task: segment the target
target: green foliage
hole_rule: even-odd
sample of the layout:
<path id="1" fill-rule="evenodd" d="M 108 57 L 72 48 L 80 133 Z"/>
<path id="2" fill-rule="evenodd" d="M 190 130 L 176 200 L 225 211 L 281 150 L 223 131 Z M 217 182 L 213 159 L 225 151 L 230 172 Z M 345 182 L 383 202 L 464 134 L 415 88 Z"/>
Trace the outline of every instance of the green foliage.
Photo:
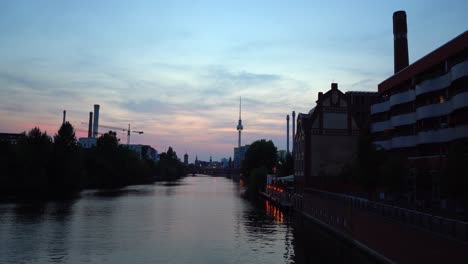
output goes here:
<path id="1" fill-rule="evenodd" d="M 97 140 L 97 146 L 98 150 L 105 152 L 110 152 L 115 151 L 118 147 L 118 143 L 119 141 L 117 137 L 117 133 L 112 131 L 109 131 L 109 132 L 102 135 Z"/>
<path id="2" fill-rule="evenodd" d="M 0 194 L 5 195 L 11 195 L 19 197 L 29 196 L 34 198 L 43 197 L 72 195 L 83 188 L 116 188 L 132 184 L 150 183 L 154 181 L 159 171 L 164 171 L 164 179 L 177 179 L 185 173 L 182 163 L 178 159 L 176 153 L 170 147 L 167 153 L 164 153 L 162 163 L 157 164 L 151 160 L 139 159 L 135 152 L 131 151 L 125 146 L 119 146 L 115 131 L 102 135 L 97 141 L 97 148 L 82 149 L 78 146 L 73 126 L 67 122 L 62 125 L 52 141 L 50 137 L 38 128 L 34 128 L 27 133 L 23 133 L 17 144 L 13 145 L 5 142 L 0 142 L 0 168 L 2 172 L 0 176 Z"/>
<path id="3" fill-rule="evenodd" d="M 150 182 L 154 179 L 155 171 L 153 161 L 140 160 L 136 154 L 125 146 L 119 146 L 117 137 L 115 132 L 109 131 L 97 139 L 97 147 L 93 149 L 84 150 L 85 155 L 84 166 L 87 174 L 86 187 L 93 188 L 109 188 L 122 187 L 131 184 L 145 183 Z"/>
<path id="4" fill-rule="evenodd" d="M 250 173 L 247 181 L 246 183 L 247 185 L 247 195 L 250 197 L 256 196 L 258 192 L 259 191 L 263 191 L 265 187 L 266 181 L 266 177 L 268 173 L 268 171 L 265 166 L 261 166 L 261 167 L 253 169 Z"/>
<path id="5" fill-rule="evenodd" d="M 247 192 L 251 194 L 263 190 L 265 184 L 266 178 L 265 178 L 268 173 L 273 173 L 273 168 L 277 161 L 277 149 L 271 140 L 267 141 L 265 139 L 261 139 L 254 142 L 250 145 L 246 153 L 243 161 L 241 170 L 242 170 L 245 183 L 247 187 Z"/>
<path id="6" fill-rule="evenodd" d="M 273 173 L 273 169 L 276 163 L 277 159 L 277 149 L 271 140 L 267 141 L 265 139 L 261 139 L 256 141 L 251 144 L 245 154 L 244 159 L 242 163 L 242 171 L 245 175 L 249 175 L 252 170 L 256 168 L 265 167 L 269 173 Z"/>
<path id="7" fill-rule="evenodd" d="M 186 169 L 182 162 L 179 160 L 175 151 L 173 151 L 172 147 L 169 147 L 167 151 L 160 154 L 160 159 L 156 165 L 156 175 L 158 179 L 165 180 L 175 180 L 181 177 L 187 173 Z"/>
<path id="8" fill-rule="evenodd" d="M 54 142 L 56 146 L 59 146 L 66 149 L 72 150 L 76 148 L 77 146 L 77 141 L 74 130 L 73 126 L 67 121 L 62 125 L 58 131 L 58 132 L 54 137 Z"/>
<path id="9" fill-rule="evenodd" d="M 50 165 L 51 159 L 51 155 L 53 151 L 52 139 L 45 132 L 43 133 L 39 128 L 35 127 L 27 133 L 23 133 L 16 146 L 11 146 L 13 155 L 12 160 L 14 160 L 13 168 L 7 170 L 10 172 L 8 181 L 11 185 L 6 188 L 6 192 L 17 190 L 21 190 L 25 193 L 38 193 L 36 192 L 46 193 L 49 189 L 49 180 L 48 165 Z"/>

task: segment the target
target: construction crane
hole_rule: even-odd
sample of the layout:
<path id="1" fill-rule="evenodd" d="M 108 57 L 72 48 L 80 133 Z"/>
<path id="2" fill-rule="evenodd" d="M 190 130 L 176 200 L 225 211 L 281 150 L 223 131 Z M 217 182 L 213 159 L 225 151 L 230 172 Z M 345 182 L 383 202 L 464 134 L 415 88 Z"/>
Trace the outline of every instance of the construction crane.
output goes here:
<path id="1" fill-rule="evenodd" d="M 141 134 L 145 133 L 142 131 L 132 130 L 130 126 L 130 124 L 128 124 L 128 130 L 127 128 L 123 128 L 111 126 L 103 125 L 99 125 L 99 127 L 111 129 L 119 131 L 123 131 L 127 132 L 127 147 L 130 143 L 130 137 L 131 133 L 136 133 Z M 83 122 L 81 123 L 85 124 L 87 123 Z"/>
<path id="2" fill-rule="evenodd" d="M 109 129 L 113 129 L 121 131 L 126 131 L 127 133 L 127 147 L 130 143 L 130 137 L 131 133 L 136 133 L 141 134 L 145 133 L 142 131 L 132 130 L 130 126 L 130 124 L 128 124 L 128 129 L 124 128 L 114 127 L 113 126 L 99 125 L 99 127 L 107 128 Z"/>

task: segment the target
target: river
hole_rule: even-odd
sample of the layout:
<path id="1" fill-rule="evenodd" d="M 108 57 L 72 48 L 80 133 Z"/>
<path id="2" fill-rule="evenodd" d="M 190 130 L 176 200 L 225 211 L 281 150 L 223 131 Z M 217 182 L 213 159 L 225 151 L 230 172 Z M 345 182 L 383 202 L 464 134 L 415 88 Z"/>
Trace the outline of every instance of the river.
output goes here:
<path id="1" fill-rule="evenodd" d="M 32 203 L 0 203 L 0 263 L 219 263 L 343 263 L 366 262 L 365 258 L 356 250 L 337 240 L 326 232 L 296 214 L 293 218 L 266 201 L 253 203 L 241 198 L 242 187 L 237 183 L 223 177 L 198 176 L 194 177 L 186 177 L 175 183 L 158 183 L 151 185 L 131 186 L 120 190 L 104 191 L 90 190 L 82 192 L 79 198 L 67 201 Z"/>

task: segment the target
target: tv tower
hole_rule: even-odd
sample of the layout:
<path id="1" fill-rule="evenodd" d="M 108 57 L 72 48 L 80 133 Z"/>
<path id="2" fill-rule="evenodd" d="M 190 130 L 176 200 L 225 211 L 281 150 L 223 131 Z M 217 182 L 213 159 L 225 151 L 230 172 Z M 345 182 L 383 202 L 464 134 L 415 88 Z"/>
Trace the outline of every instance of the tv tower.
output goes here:
<path id="1" fill-rule="evenodd" d="M 241 133 L 243 129 L 242 121 L 241 116 L 241 98 L 240 96 L 239 112 L 239 118 L 237 127 L 238 133 L 238 147 L 242 146 L 241 145 Z"/>

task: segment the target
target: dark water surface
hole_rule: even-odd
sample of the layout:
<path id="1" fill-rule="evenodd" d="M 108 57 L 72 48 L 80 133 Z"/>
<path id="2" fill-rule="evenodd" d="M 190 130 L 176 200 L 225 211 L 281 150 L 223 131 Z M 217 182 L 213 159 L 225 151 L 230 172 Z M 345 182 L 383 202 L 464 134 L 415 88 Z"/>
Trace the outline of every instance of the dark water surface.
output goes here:
<path id="1" fill-rule="evenodd" d="M 81 197 L 71 201 L 39 203 L 0 203 L 0 263 L 337 263 L 350 263 L 365 261 L 356 250 L 336 240 L 316 226 L 297 216 L 291 217 L 265 201 L 254 204 L 239 197 L 242 190 L 238 183 L 222 177 L 186 177 L 175 184 L 159 184 L 142 186 L 133 186 L 117 191 L 83 191 Z"/>

